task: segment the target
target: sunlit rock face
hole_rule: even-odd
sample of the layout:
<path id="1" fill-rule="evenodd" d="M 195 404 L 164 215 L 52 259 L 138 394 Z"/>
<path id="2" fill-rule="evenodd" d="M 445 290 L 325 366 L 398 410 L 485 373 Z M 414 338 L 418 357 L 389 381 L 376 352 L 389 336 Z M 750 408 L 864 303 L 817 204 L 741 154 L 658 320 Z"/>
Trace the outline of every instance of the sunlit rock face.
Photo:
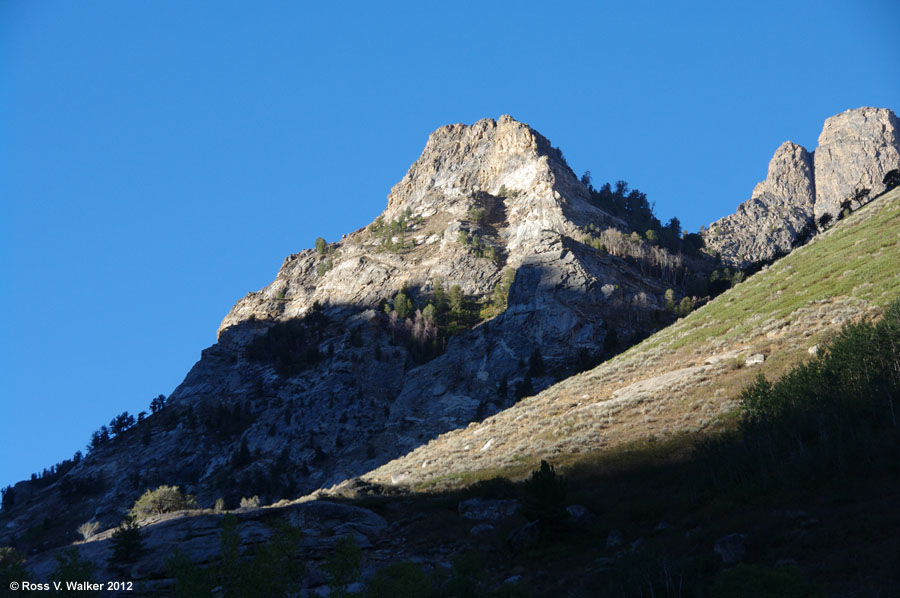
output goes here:
<path id="1" fill-rule="evenodd" d="M 864 107 L 839 114 L 826 120 L 816 148 L 812 153 L 792 142 L 785 142 L 778 149 L 770 162 L 766 180 L 757 184 L 750 199 L 740 205 L 735 213 L 714 222 L 702 233 L 708 250 L 719 253 L 725 264 L 743 267 L 755 262 L 763 262 L 788 252 L 815 232 L 823 218 L 834 220 L 839 216 L 841 203 L 851 197 L 860 189 L 869 189 L 871 198 L 884 191 L 883 178 L 888 171 L 900 167 L 900 129 L 897 118 L 891 110 Z"/>
<path id="2" fill-rule="evenodd" d="M 493 413 L 599 359 L 610 346 L 621 348 L 666 324 L 664 293 L 669 286 L 635 262 L 584 246 L 584 227 L 624 229 L 625 224 L 590 203 L 590 194 L 551 143 L 528 125 L 504 116 L 440 128 L 428 138 L 424 151 L 388 196 L 387 207 L 371 227 L 348 233 L 338 241 L 286 257 L 272 284 L 239 300 L 222 321 L 217 343 L 207 349 L 166 403 L 166 407 L 112 441 L 97 448 L 65 475 L 77 490 L 64 496 L 55 485 L 41 491 L 41 496 L 1 514 L 0 545 L 47 516 L 70 535 L 79 524 L 94 518 L 105 528 L 116 524 L 142 491 L 164 484 L 180 486 L 208 507 L 220 496 L 232 507 L 244 496 L 260 495 L 264 502 L 298 495 L 360 475 L 446 432 Z M 473 318 L 460 332 L 446 335 L 440 351 L 423 360 L 408 340 L 423 331 L 416 312 L 432 299 L 439 284 L 447 294 L 457 285 Z M 282 350 L 307 352 L 314 357 L 301 367 L 289 370 L 253 357 L 253 341 L 277 325 L 291 326 L 312 313 L 319 320 L 300 344 L 293 329 L 282 341 Z M 402 291 L 414 302 L 408 319 L 390 316 L 383 307 Z M 505 310 L 487 311 L 507 270 L 515 270 Z M 22 481 L 15 491 L 23 497 L 38 491 Z"/>
<path id="3" fill-rule="evenodd" d="M 804 147 L 788 141 L 780 146 L 769 163 L 767 178 L 755 186 L 751 199 L 741 204 L 735 213 L 712 223 L 703 236 L 708 248 L 720 254 L 726 263 L 742 267 L 754 262 L 768 260 L 791 249 L 799 237 L 813 226 L 815 193 L 812 156 Z"/>
<path id="4" fill-rule="evenodd" d="M 817 219 L 828 213 L 834 218 L 838 217 L 841 202 L 851 196 L 858 189 L 870 189 L 872 197 L 884 191 L 883 178 L 888 171 L 900 167 L 900 123 L 892 110 L 866 107 L 847 111 L 827 119 L 818 140 L 818 146 L 815 152 L 816 194 L 815 215 Z"/>

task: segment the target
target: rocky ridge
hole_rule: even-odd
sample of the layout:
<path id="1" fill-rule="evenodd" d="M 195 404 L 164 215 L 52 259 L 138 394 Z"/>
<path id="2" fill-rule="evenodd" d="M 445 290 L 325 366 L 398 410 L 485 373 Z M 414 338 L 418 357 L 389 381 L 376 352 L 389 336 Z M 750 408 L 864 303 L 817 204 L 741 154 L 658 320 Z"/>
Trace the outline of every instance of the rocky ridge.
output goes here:
<path id="1" fill-rule="evenodd" d="M 111 528 L 143 489 L 164 483 L 181 484 L 207 505 L 224 494 L 231 504 L 240 493 L 278 483 L 294 495 L 365 473 L 357 485 L 388 493 L 451 486 L 498 471 L 527 473 L 541 457 L 556 460 L 707 427 L 735 406 L 736 391 L 759 371 L 773 376 L 808 353 L 846 320 L 876 316 L 886 301 L 896 295 L 898 191 L 879 198 L 788 257 L 630 351 L 582 375 L 574 376 L 504 410 L 514 399 L 509 387 L 529 377 L 538 391 L 564 375 L 577 350 L 603 345 L 610 329 L 637 336 L 653 326 L 663 284 L 643 275 L 629 261 L 591 251 L 573 238 L 585 223 L 618 224 L 588 202 L 556 149 L 526 126 L 507 118 L 441 128 L 390 197 L 384 219 L 409 218 L 415 223 L 391 242 L 413 241 L 406 249 L 390 252 L 370 230 L 357 231 L 320 252 L 310 250 L 287 258 L 274 283 L 240 301 L 222 324 L 218 343 L 207 350 L 161 411 L 92 453 L 54 484 L 16 484 L 14 508 L 0 512 L 0 545 L 40 533 L 71 534 L 77 524 L 92 518 L 108 529 L 77 549 L 96 563 L 107 561 Z M 334 546 L 336 529 L 354 536 L 375 564 L 387 564 L 416 554 L 403 547 L 408 523 L 392 528 L 379 513 L 315 500 L 345 496 L 347 482 L 297 501 L 281 501 L 270 508 L 237 510 L 242 550 L 249 552 L 272 535 L 267 519 L 281 519 L 305 532 L 304 547 L 319 559 Z M 404 288 L 414 297 L 428 297 L 437 280 L 462 286 L 473 301 L 490 293 L 507 267 L 518 267 L 505 312 L 451 338 L 443 355 L 418 364 L 395 335 L 379 304 Z M 215 560 L 221 514 L 205 510 L 144 521 L 152 553 L 136 564 L 131 576 L 167 583 L 161 564 L 174 542 L 183 545 L 195 563 Z M 287 374 L 248 355 L 249 343 L 297 316 L 324 318 L 316 342 L 321 359 L 307 369 Z M 779 160 L 753 195 L 772 198 L 785 189 L 808 190 L 806 179 L 794 171 L 809 159 L 802 147 L 785 144 Z M 428 561 L 436 566 L 484 532 L 484 526 L 466 532 L 454 518 L 454 538 L 429 553 Z M 499 260 L 487 260 L 459 241 L 460 232 L 480 234 L 499 249 Z M 46 573 L 54 565 L 49 543 L 33 545 L 32 571 Z M 456 147 L 464 147 L 453 163 L 441 163 L 440 156 Z M 313 575 L 306 592 L 324 590 L 322 577 Z M 542 373 L 530 363 L 536 347 L 543 353 Z M 483 209 L 485 219 L 471 217 L 472 209 Z M 818 288 L 804 281 L 831 281 Z M 289 472 L 275 468 L 284 459 Z M 471 152 L 483 157 L 465 162 Z"/>
<path id="2" fill-rule="evenodd" d="M 840 113 L 826 120 L 815 151 L 811 152 L 789 140 L 779 147 L 770 161 L 767 178 L 754 188 L 751 199 L 741 204 L 735 213 L 713 222 L 702 234 L 709 251 L 719 253 L 726 264 L 739 267 L 770 260 L 805 242 L 815 232 L 826 215 L 833 221 L 839 217 L 841 202 L 852 196 L 857 189 L 869 189 L 872 197 L 884 191 L 883 178 L 888 171 L 900 167 L 900 124 L 891 110 L 865 107 Z"/>
<path id="3" fill-rule="evenodd" d="M 12 489 L 16 505 L 0 514 L 0 546 L 28 534 L 71 541 L 78 524 L 95 519 L 104 529 L 118 524 L 124 512 L 146 488 L 178 484 L 208 506 L 221 496 L 232 506 L 242 497 L 260 493 L 267 500 L 299 495 L 362 474 L 444 432 L 508 407 L 521 394 L 534 393 L 600 357 L 614 330 L 617 344 L 639 339 L 659 328 L 667 283 L 643 273 L 634 261 L 589 248 L 580 241 L 580 230 L 589 224 L 607 229 L 624 225 L 588 201 L 589 193 L 548 140 L 526 125 L 507 116 L 438 129 L 430 137 L 421 156 L 390 194 L 386 211 L 368 228 L 350 233 L 337 242 L 288 256 L 271 285 L 240 300 L 223 320 L 217 343 L 208 349 L 159 411 L 96 449 L 53 484 L 19 483 Z M 446 347 L 429 361 L 416 354 L 413 339 L 420 316 L 411 312 L 407 320 L 383 310 L 402 290 L 419 310 L 434 295 L 439 282 L 446 291 L 458 285 L 472 314 L 487 306 L 505 271 L 515 269 L 504 312 L 487 316 L 457 334 L 445 337 Z M 272 349 L 262 358 L 253 355 L 252 344 L 272 331 Z M 283 352 L 299 366 L 286 370 L 278 367 Z"/>

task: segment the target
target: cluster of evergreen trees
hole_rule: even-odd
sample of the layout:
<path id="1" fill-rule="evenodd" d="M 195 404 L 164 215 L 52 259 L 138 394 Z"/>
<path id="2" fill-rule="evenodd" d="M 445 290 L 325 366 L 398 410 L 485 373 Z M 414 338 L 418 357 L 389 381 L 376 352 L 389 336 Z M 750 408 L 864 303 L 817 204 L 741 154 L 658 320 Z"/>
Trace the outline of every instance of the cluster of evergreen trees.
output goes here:
<path id="1" fill-rule="evenodd" d="M 607 182 L 598 189 L 593 187 L 590 171 L 586 171 L 581 179 L 590 192 L 590 201 L 600 209 L 626 222 L 631 230 L 643 237 L 653 246 L 665 248 L 672 253 L 682 253 L 693 256 L 698 254 L 703 245 L 702 237 L 698 234 L 682 230 L 680 220 L 674 216 L 664 226 L 654 213 L 654 207 L 648 200 L 646 194 L 636 189 L 630 189 L 626 181 L 618 180 L 614 186 Z"/>
<path id="2" fill-rule="evenodd" d="M 796 485 L 851 473 L 896 471 L 900 456 L 900 299 L 889 305 L 879 323 L 862 322 L 847 326 L 816 356 L 773 382 L 761 377 L 742 393 L 739 429 L 733 434 L 701 445 L 699 455 L 713 481 L 719 486 L 757 491 L 771 486 Z"/>
<path id="3" fill-rule="evenodd" d="M 406 209 L 400 217 L 389 222 L 385 221 L 383 215 L 379 215 L 372 224 L 368 225 L 368 230 L 371 235 L 380 240 L 380 244 L 383 249 L 397 253 L 405 250 L 411 248 L 411 243 L 406 240 L 406 235 L 412 228 L 421 224 L 422 220 L 420 216 L 413 217 L 410 207 Z"/>
<path id="4" fill-rule="evenodd" d="M 500 314 L 506 309 L 508 293 L 516 275 L 516 269 L 507 269 L 497 284 L 489 301 L 480 306 L 472 298 L 465 295 L 459 285 L 452 285 L 448 293 L 440 280 L 436 281 L 431 296 L 421 305 L 417 305 L 409 292 L 404 290 L 396 294 L 392 301 L 383 301 L 383 310 L 387 316 L 393 341 L 402 343 L 409 349 L 416 363 L 423 363 L 435 357 L 443 352 L 450 337 L 470 328 L 479 322 Z"/>

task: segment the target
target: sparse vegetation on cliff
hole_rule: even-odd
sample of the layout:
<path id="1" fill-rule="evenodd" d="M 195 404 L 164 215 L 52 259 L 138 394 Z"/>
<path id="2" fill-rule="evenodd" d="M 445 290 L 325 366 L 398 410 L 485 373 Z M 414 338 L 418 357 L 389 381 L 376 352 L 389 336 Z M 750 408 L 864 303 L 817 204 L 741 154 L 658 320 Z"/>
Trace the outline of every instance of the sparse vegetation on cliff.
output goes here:
<path id="1" fill-rule="evenodd" d="M 197 502 L 193 496 L 184 494 L 178 486 L 167 486 L 163 485 L 153 490 L 147 490 L 135 503 L 129 512 L 139 519 L 170 512 L 197 508 Z"/>

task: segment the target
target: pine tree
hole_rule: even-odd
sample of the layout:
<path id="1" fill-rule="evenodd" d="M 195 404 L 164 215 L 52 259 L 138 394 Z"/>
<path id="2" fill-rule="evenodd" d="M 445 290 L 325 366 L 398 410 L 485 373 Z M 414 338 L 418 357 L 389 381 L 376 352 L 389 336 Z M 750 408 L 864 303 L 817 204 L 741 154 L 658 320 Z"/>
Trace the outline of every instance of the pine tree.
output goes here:
<path id="1" fill-rule="evenodd" d="M 109 561 L 111 565 L 134 563 L 145 552 L 144 541 L 144 536 L 136 522 L 136 518 L 132 515 L 128 515 L 112 535 L 111 542 L 113 553 Z"/>

